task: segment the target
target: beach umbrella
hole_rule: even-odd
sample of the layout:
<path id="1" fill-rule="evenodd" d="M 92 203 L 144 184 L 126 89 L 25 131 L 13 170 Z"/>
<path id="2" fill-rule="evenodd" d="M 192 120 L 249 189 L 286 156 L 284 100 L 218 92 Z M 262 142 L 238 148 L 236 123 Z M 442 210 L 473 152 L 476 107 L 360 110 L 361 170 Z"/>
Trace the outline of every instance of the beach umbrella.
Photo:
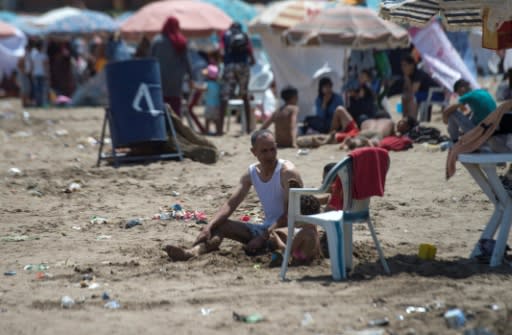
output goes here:
<path id="1" fill-rule="evenodd" d="M 16 35 L 16 28 L 9 24 L 4 22 L 0 21 L 0 38 L 4 38 L 14 36 Z"/>
<path id="2" fill-rule="evenodd" d="M 249 23 L 249 30 L 254 33 L 261 33 L 270 29 L 271 30 L 277 32 L 281 32 L 296 25 L 304 20 L 317 14 L 324 8 L 328 6 L 328 2 L 321 1 L 295 0 L 274 2 L 266 8 L 256 17 Z"/>
<path id="3" fill-rule="evenodd" d="M 324 45 L 348 47 L 361 50 L 364 49 L 387 49 L 401 47 L 406 47 L 410 44 L 408 31 L 394 23 L 385 20 L 381 18 L 370 8 L 340 5 L 334 7 L 325 9 L 315 16 L 309 19 L 304 20 L 283 33 L 283 37 L 286 43 L 290 45 L 324 46 Z"/>
<path id="4" fill-rule="evenodd" d="M 42 27 L 47 26 L 57 21 L 73 16 L 79 15 L 81 11 L 80 9 L 73 7 L 62 7 L 55 9 L 51 10 L 45 13 L 40 16 L 34 18 L 29 22 L 36 26 Z"/>
<path id="5" fill-rule="evenodd" d="M 385 19 L 401 24 L 407 24 L 415 26 L 424 26 L 434 17 L 439 16 L 447 30 L 469 30 L 473 27 L 482 25 L 481 6 L 478 2 L 471 1 L 451 0 L 383 0 L 381 4 L 379 15 Z M 464 8 L 460 5 L 465 2 Z M 460 3 L 455 6 L 455 2 Z"/>
<path id="6" fill-rule="evenodd" d="M 111 33 L 117 31 L 119 27 L 118 23 L 110 16 L 101 12 L 89 10 L 80 10 L 76 13 L 72 14 L 57 19 L 50 24 L 44 27 L 44 33 L 47 35 L 84 35 L 98 33 Z"/>
<path id="7" fill-rule="evenodd" d="M 168 17 L 173 16 L 179 20 L 182 32 L 188 37 L 206 37 L 215 32 L 223 31 L 229 28 L 233 20 L 219 9 L 212 5 L 204 2 L 196 1 L 174 0 L 172 1 L 157 1 L 144 6 L 122 24 L 120 29 L 122 36 L 128 39 L 138 39 L 141 35 L 153 36 L 159 33 Z"/>
<path id="8" fill-rule="evenodd" d="M 124 12 L 114 18 L 116 22 L 120 25 L 125 22 L 128 18 L 132 16 L 135 13 L 132 11 L 128 11 Z"/>
<path id="9" fill-rule="evenodd" d="M 246 28 L 246 24 L 256 16 L 258 12 L 254 6 L 243 1 L 239 0 L 200 0 L 210 4 L 220 9 L 230 17 L 234 21 L 240 22 L 244 28 Z"/>

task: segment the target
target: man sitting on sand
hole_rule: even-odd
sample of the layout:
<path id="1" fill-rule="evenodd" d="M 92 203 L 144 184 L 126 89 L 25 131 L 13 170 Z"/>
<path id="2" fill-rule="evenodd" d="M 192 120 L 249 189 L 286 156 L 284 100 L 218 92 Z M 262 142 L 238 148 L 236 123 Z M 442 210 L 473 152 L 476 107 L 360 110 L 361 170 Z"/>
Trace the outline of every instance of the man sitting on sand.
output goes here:
<path id="1" fill-rule="evenodd" d="M 296 147 L 297 129 L 297 117 L 299 109 L 297 105 L 298 101 L 298 90 L 291 86 L 286 86 L 281 92 L 281 97 L 284 101 L 284 105 L 274 112 L 269 119 L 266 120 L 261 127 L 261 129 L 267 129 L 273 122 L 275 129 L 275 136 L 278 147 Z"/>
<path id="2" fill-rule="evenodd" d="M 271 233 L 277 228 L 287 225 L 287 215 L 289 180 L 295 179 L 302 187 L 302 181 L 299 173 L 291 162 L 283 160 L 277 158 L 277 146 L 273 133 L 266 129 L 257 131 L 251 135 L 251 151 L 258 161 L 250 166 L 240 179 L 240 183 L 229 199 L 217 212 L 212 219 L 201 231 L 192 248 L 182 248 L 170 245 L 165 246 L 164 249 L 173 261 L 184 261 L 196 256 L 218 249 L 223 239 L 228 238 L 243 243 L 248 254 L 254 254 L 266 248 Z M 246 223 L 229 219 L 230 215 L 236 210 L 249 193 L 251 186 L 254 186 L 263 208 L 265 215 L 265 220 L 263 224 Z"/>

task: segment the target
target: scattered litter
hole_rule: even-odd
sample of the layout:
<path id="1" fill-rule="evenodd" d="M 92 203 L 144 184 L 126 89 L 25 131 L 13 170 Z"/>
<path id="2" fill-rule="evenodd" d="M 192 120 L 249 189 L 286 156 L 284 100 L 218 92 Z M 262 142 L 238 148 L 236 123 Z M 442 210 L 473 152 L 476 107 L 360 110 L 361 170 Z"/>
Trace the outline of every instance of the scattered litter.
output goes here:
<path id="1" fill-rule="evenodd" d="M 254 264 L 253 268 L 257 270 L 261 269 L 261 264 L 257 263 L 259 264 Z"/>
<path id="2" fill-rule="evenodd" d="M 37 236 L 19 235 L 8 235 L 0 238 L 0 241 L 7 242 L 16 242 L 34 240 L 39 240 L 39 237 Z"/>
<path id="3" fill-rule="evenodd" d="M 304 313 L 303 319 L 301 321 L 301 325 L 302 327 L 306 327 L 311 324 L 314 323 L 314 320 L 311 314 L 309 313 Z"/>
<path id="4" fill-rule="evenodd" d="M 41 264 L 29 264 L 24 266 L 24 270 L 27 271 L 44 271 L 49 269 L 49 267 L 48 265 L 44 263 L 39 263 Z"/>
<path id="5" fill-rule="evenodd" d="M 77 149 L 82 150 L 86 149 L 85 148 L 85 146 L 81 144 L 78 144 L 77 147 Z"/>
<path id="6" fill-rule="evenodd" d="M 56 136 L 66 136 L 70 133 L 67 130 L 63 129 L 58 129 L 60 130 L 56 130 L 55 133 Z"/>
<path id="7" fill-rule="evenodd" d="M 61 307 L 67 309 L 71 308 L 75 303 L 75 302 L 71 297 L 67 296 L 63 296 L 61 299 Z"/>
<path id="8" fill-rule="evenodd" d="M 262 315 L 255 313 L 257 314 L 244 315 L 233 312 L 233 319 L 236 321 L 248 323 L 256 323 L 260 322 L 264 320 L 264 318 Z"/>
<path id="9" fill-rule="evenodd" d="M 434 260 L 436 255 L 437 249 L 434 245 L 424 243 L 419 245 L 418 256 L 420 259 L 425 260 Z"/>
<path id="10" fill-rule="evenodd" d="M 102 286 L 98 283 L 94 283 L 96 282 L 92 283 L 88 285 L 88 289 L 96 289 L 101 287 Z"/>
<path id="11" fill-rule="evenodd" d="M 399 321 L 403 321 L 405 319 L 403 315 L 400 314 L 396 316 L 396 319 Z"/>
<path id="12" fill-rule="evenodd" d="M 104 305 L 104 308 L 111 309 L 119 309 L 121 307 L 120 303 L 115 300 L 112 300 L 108 302 Z"/>
<path id="13" fill-rule="evenodd" d="M 109 240 L 113 237 L 110 235 L 100 235 L 96 237 L 96 240 Z"/>
<path id="14" fill-rule="evenodd" d="M 385 330 L 383 329 L 362 329 L 364 330 L 356 331 L 351 331 L 345 332 L 342 334 L 349 335 L 385 335 Z"/>
<path id="15" fill-rule="evenodd" d="M 140 219 L 131 219 L 133 220 L 129 220 L 125 225 L 125 229 L 129 229 L 134 227 L 138 225 L 142 225 L 142 223 Z"/>
<path id="16" fill-rule="evenodd" d="M 210 308 L 206 308 L 205 307 L 201 308 L 201 313 L 203 316 L 207 316 L 211 314 L 213 311 L 214 310 Z"/>
<path id="17" fill-rule="evenodd" d="M 102 300 L 109 300 L 111 299 L 108 293 L 107 292 L 103 292 L 102 295 Z"/>
<path id="18" fill-rule="evenodd" d="M 180 193 L 175 191 L 172 191 L 171 194 L 172 196 L 176 196 L 175 197 L 180 195 Z"/>
<path id="19" fill-rule="evenodd" d="M 65 190 L 65 193 L 71 193 L 77 191 L 81 189 L 81 185 L 78 183 L 74 182 L 70 184 L 69 185 Z"/>
<path id="20" fill-rule="evenodd" d="M 3 273 L 5 274 L 3 275 L 8 276 L 14 276 L 16 275 L 16 271 L 8 271 Z"/>
<path id="21" fill-rule="evenodd" d="M 462 310 L 458 309 L 452 309 L 447 311 L 444 315 L 445 320 L 449 328 L 457 328 L 462 327 L 464 326 L 466 321 L 465 316 Z"/>
<path id="22" fill-rule="evenodd" d="M 427 312 L 427 309 L 424 307 L 420 307 L 410 306 L 406 308 L 406 312 L 407 314 L 416 313 L 423 313 Z"/>
<path id="23" fill-rule="evenodd" d="M 494 311 L 496 311 L 500 309 L 500 306 L 496 304 L 493 304 L 489 305 L 489 308 Z"/>
<path id="24" fill-rule="evenodd" d="M 465 330 L 463 334 L 466 335 L 496 335 L 493 333 L 485 328 L 472 328 L 474 329 L 469 329 Z"/>
<path id="25" fill-rule="evenodd" d="M 49 273 L 45 272 L 43 272 L 39 271 L 41 272 L 36 272 L 35 277 L 38 280 L 48 279 L 53 277 L 53 275 Z"/>
<path id="26" fill-rule="evenodd" d="M 32 189 L 28 191 L 28 194 L 33 196 L 42 197 L 44 194 L 40 191 L 36 189 Z"/>
<path id="27" fill-rule="evenodd" d="M 107 224 L 108 222 L 109 221 L 105 218 L 97 216 L 92 216 L 91 220 L 90 221 L 91 224 Z"/>
<path id="28" fill-rule="evenodd" d="M 21 176 L 23 174 L 21 169 L 20 171 L 20 169 L 15 167 L 11 167 L 10 169 L 9 167 L 8 174 L 11 176 Z"/>
<path id="29" fill-rule="evenodd" d="M 388 326 L 389 324 L 389 320 L 388 318 L 384 318 L 382 319 L 377 319 L 371 320 L 368 322 L 368 326 L 373 327 L 379 327 Z"/>
<path id="30" fill-rule="evenodd" d="M 180 204 L 175 204 L 171 206 L 165 206 L 160 208 L 160 213 L 153 215 L 153 219 L 168 220 L 172 219 L 179 220 L 189 221 L 190 220 L 195 220 L 197 224 L 202 221 L 206 221 L 207 218 L 205 213 L 201 211 L 196 210 L 196 211 L 185 210 Z"/>
<path id="31" fill-rule="evenodd" d="M 87 140 L 88 143 L 92 146 L 97 145 L 99 143 L 96 139 L 92 137 L 88 137 Z"/>
<path id="32" fill-rule="evenodd" d="M 23 111 L 23 118 L 24 122 L 29 123 L 30 123 L 30 113 L 26 111 Z"/>
<path id="33" fill-rule="evenodd" d="M 297 151 L 297 155 L 308 155 L 310 151 L 309 149 L 300 149 Z"/>
<path id="34" fill-rule="evenodd" d="M 241 216 L 240 219 L 243 222 L 249 222 L 251 221 L 251 217 L 250 216 L 246 214 L 246 215 Z"/>
<path id="35" fill-rule="evenodd" d="M 11 136 L 14 137 L 28 137 L 32 136 L 32 132 L 26 131 L 19 131 L 15 133 Z"/>
<path id="36" fill-rule="evenodd" d="M 74 230 L 80 231 L 82 228 L 79 226 L 72 226 L 71 228 Z"/>

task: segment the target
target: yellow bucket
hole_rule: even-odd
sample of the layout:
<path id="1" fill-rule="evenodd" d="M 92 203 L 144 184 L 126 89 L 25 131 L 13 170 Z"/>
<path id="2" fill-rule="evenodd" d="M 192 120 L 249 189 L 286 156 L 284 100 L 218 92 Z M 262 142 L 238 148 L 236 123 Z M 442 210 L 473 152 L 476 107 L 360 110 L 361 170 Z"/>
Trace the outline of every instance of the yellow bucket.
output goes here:
<path id="1" fill-rule="evenodd" d="M 428 244 L 420 244 L 418 253 L 418 257 L 423 260 L 434 260 L 436 255 L 437 249 L 434 245 Z"/>

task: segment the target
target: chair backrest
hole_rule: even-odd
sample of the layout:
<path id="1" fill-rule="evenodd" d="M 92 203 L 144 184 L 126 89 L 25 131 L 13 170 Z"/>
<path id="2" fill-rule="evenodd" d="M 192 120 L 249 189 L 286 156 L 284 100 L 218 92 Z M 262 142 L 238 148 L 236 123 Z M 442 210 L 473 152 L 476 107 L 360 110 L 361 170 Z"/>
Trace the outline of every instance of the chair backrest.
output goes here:
<path id="1" fill-rule="evenodd" d="M 357 213 L 367 213 L 369 209 L 370 198 L 356 199 L 353 196 L 353 186 L 354 176 L 359 172 L 354 171 L 353 158 L 349 156 L 347 156 L 333 167 L 326 176 L 323 184 L 321 188 L 324 191 L 328 190 L 331 184 L 335 181 L 336 177 L 340 178 L 342 186 L 343 198 L 343 211 L 347 214 L 354 214 L 357 219 Z"/>

